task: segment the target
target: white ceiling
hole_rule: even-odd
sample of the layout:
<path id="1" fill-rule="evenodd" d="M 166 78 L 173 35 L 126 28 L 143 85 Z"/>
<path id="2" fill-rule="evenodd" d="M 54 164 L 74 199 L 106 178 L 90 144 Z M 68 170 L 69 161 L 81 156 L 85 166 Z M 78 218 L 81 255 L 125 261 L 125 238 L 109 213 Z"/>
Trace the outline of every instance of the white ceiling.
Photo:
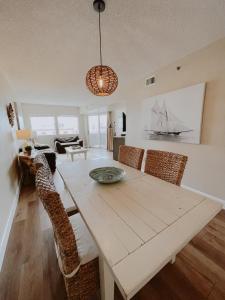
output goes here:
<path id="1" fill-rule="evenodd" d="M 25 102 L 65 104 L 72 105 L 86 105 L 92 103 L 109 103 L 120 100 L 124 100 L 124 92 L 133 82 L 149 75 L 157 69 L 205 46 L 216 40 L 225 36 L 225 0 L 106 0 L 106 10 L 102 16 L 103 62 L 109 65 L 117 72 L 119 79 L 119 86 L 117 90 L 112 96 L 101 98 L 92 96 L 85 86 L 85 75 L 89 68 L 99 62 L 98 45 L 97 14 L 92 8 L 92 0 L 0 0 L 0 68 L 8 79 L 14 89 L 17 100 Z"/>

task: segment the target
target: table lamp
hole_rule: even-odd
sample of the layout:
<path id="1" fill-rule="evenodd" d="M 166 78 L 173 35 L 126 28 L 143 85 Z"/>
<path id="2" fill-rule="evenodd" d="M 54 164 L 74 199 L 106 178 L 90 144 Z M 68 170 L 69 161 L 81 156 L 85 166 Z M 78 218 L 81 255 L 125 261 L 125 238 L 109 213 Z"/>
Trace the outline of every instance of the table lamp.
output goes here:
<path id="1" fill-rule="evenodd" d="M 23 140 L 25 141 L 23 145 L 23 150 L 24 152 L 24 148 L 28 145 L 28 141 L 31 137 L 31 135 L 32 135 L 30 130 L 24 129 L 22 130 L 17 130 L 16 132 L 16 136 L 18 140 Z"/>

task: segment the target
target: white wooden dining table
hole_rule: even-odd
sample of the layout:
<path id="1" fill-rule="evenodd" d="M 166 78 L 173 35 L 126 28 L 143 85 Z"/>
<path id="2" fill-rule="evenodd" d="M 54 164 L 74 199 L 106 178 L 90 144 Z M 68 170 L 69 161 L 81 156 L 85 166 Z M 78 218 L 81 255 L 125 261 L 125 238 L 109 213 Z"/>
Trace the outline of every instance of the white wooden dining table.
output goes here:
<path id="1" fill-rule="evenodd" d="M 169 262 L 174 262 L 176 256 L 181 250 L 222 208 L 221 204 L 205 197 L 159 179 L 115 161 L 106 159 L 92 159 L 75 162 L 66 162 L 59 165 L 58 169 L 82 216 L 99 249 L 101 286 L 101 294 L 102 300 L 114 300 L 114 281 L 125 299 L 130 299 Z M 113 166 L 125 169 L 126 175 L 122 181 L 114 184 L 99 184 L 89 177 L 89 173 L 92 169 L 105 166 Z"/>

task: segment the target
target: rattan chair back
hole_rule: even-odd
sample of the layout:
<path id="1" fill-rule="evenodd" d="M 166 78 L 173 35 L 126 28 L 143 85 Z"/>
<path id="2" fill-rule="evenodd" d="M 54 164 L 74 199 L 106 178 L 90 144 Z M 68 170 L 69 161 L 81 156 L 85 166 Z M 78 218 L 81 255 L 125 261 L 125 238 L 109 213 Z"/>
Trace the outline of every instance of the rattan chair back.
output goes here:
<path id="1" fill-rule="evenodd" d="M 188 157 L 184 155 L 179 154 L 170 152 L 155 150 L 147 150 L 147 152 L 145 164 L 145 173 L 152 175 L 166 181 L 179 186 L 181 182 L 186 164 Z"/>
<path id="2" fill-rule="evenodd" d="M 124 164 L 139 170 L 141 169 L 142 162 L 144 153 L 144 149 L 134 147 L 125 145 L 121 145 L 119 149 L 119 152 L 118 161 Z"/>
<path id="3" fill-rule="evenodd" d="M 72 227 L 66 212 L 61 201 L 60 196 L 56 191 L 53 183 L 49 179 L 49 170 L 44 166 L 39 168 L 36 174 L 36 186 L 38 194 L 42 202 L 44 207 L 48 214 L 52 224 L 54 233 L 55 239 L 61 260 L 64 274 L 69 274 L 75 270 L 79 265 L 79 260 L 75 237 Z"/>

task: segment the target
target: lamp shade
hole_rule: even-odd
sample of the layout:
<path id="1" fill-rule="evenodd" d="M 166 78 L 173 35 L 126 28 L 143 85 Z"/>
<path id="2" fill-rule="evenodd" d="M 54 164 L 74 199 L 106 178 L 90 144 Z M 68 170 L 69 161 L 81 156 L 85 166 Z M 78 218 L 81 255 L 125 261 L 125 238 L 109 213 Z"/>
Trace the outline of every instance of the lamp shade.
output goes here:
<path id="1" fill-rule="evenodd" d="M 110 95 L 114 92 L 118 85 L 118 78 L 115 72 L 109 66 L 99 65 L 91 68 L 88 72 L 86 76 L 86 84 L 88 88 L 94 95 L 99 96 L 106 96 Z"/>
<path id="2" fill-rule="evenodd" d="M 18 140 L 26 140 L 31 138 L 31 131 L 29 130 L 24 129 L 22 130 L 17 130 L 16 132 L 16 136 Z"/>

